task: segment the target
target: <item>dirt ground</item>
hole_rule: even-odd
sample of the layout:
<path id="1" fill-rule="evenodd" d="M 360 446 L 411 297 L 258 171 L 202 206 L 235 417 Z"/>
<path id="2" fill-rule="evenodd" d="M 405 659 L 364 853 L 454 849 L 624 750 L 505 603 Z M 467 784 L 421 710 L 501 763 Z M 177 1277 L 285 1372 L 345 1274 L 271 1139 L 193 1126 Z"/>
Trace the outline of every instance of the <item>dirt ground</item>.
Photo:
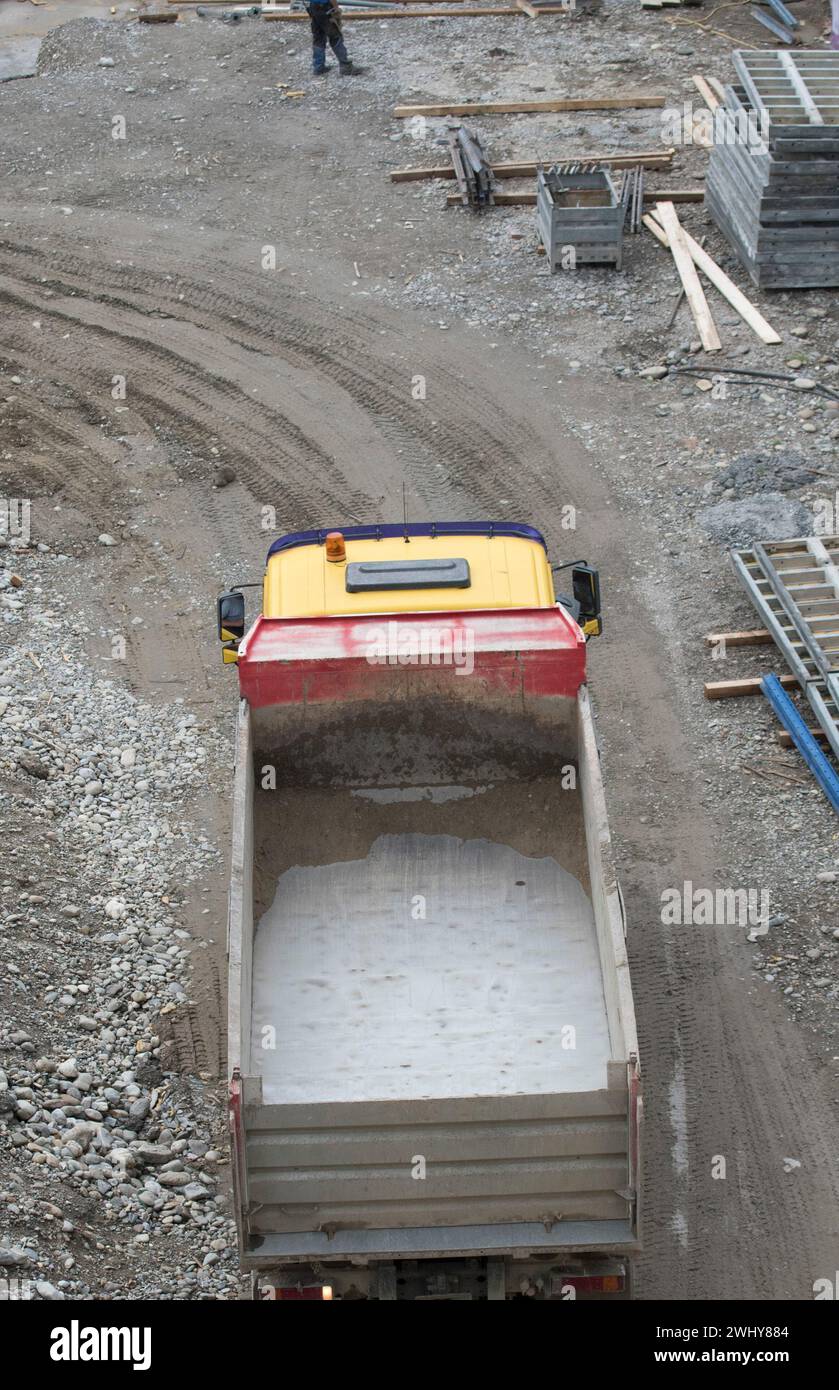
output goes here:
<path id="1" fill-rule="evenodd" d="M 756 701 L 704 702 L 702 681 L 778 668 L 772 649 L 750 648 L 712 663 L 703 634 L 758 625 L 700 512 L 733 491 L 720 484 L 735 459 L 794 457 L 812 470 L 788 495 L 810 510 L 839 494 L 836 417 L 823 398 L 742 386 L 719 398 L 678 374 L 656 382 L 637 373 L 666 359 L 718 371 L 724 362 L 796 371 L 839 386 L 836 291 L 759 294 L 698 204 L 680 206 L 683 220 L 782 334 L 782 346 L 764 348 L 717 296 L 712 303 L 724 346 L 716 361 L 698 350 L 687 308 L 667 327 L 678 284 L 669 256 L 647 233 L 627 239 L 624 269 L 548 276 L 529 208 L 495 209 L 478 218 L 446 205 L 442 183 L 391 184 L 389 169 L 446 162 L 443 121 L 413 131 L 391 117 L 396 102 L 656 90 L 675 108 L 694 100 L 693 71 L 732 81 L 731 46 L 765 46 L 745 6 L 650 12 L 623 0 L 588 18 L 347 23 L 350 54 L 366 70 L 353 81 L 311 78 L 306 26 L 183 16 L 174 27 L 85 18 L 50 32 L 41 45 L 38 76 L 0 86 L 3 138 L 0 208 L 0 495 L 32 498 L 34 536 L 58 559 L 42 570 L 77 615 L 80 651 L 96 661 L 113 631 L 128 634 L 127 658 L 114 677 L 154 709 L 180 699 L 197 718 L 210 759 L 206 782 L 186 811 L 193 827 L 226 854 L 234 676 L 219 666 L 213 597 L 229 581 L 257 581 L 269 538 L 288 529 L 401 517 L 404 483 L 412 519 L 517 518 L 540 526 L 555 560 L 585 558 L 601 566 L 606 633 L 589 647 L 591 682 L 627 913 L 645 1092 L 644 1252 L 635 1279 L 639 1299 L 810 1299 L 814 1282 L 839 1268 L 836 1014 L 839 839 L 830 806 L 777 745 L 772 716 Z M 660 110 L 494 117 L 477 122 L 493 158 L 548 158 L 663 145 Z M 222 1071 L 225 867 L 200 879 L 210 911 L 186 924 L 211 944 L 194 952 L 190 1002 L 171 1026 L 181 1072 Z M 755 944 L 741 927 L 662 926 L 661 892 L 680 884 L 766 888 L 780 923 Z M 672 171 L 646 176 L 655 188 L 698 186 L 708 152 L 679 147 Z M 148 1252 L 138 1246 L 118 1257 L 127 1284 Z M 815 42 L 823 26 L 820 6 L 799 6 Z M 20 558 L 33 609 L 39 596 Z"/>

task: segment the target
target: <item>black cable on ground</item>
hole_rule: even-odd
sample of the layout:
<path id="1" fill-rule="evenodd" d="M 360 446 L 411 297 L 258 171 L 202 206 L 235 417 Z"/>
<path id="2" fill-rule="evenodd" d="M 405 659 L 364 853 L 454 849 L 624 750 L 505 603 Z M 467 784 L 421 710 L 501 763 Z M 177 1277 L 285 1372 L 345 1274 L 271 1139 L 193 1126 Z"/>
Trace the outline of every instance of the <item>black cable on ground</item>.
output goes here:
<path id="1" fill-rule="evenodd" d="M 791 390 L 800 395 L 818 394 L 830 400 L 839 402 L 839 392 L 819 382 L 804 391 L 795 385 L 796 377 L 792 375 L 755 369 L 750 369 L 724 366 L 720 364 L 715 366 L 670 366 L 667 374 L 697 374 L 707 377 L 720 376 L 725 373 L 729 373 L 736 377 L 750 378 L 741 384 L 774 385 L 781 389 Z M 738 384 L 735 380 L 729 384 Z"/>

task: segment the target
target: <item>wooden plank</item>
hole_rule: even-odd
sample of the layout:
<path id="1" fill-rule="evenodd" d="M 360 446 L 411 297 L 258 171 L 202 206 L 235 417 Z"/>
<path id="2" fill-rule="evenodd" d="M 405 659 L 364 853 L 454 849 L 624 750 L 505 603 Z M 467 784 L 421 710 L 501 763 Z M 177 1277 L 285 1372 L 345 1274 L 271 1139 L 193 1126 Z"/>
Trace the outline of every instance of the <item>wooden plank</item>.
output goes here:
<path id="1" fill-rule="evenodd" d="M 713 112 L 722 104 L 703 76 L 699 74 L 693 74 L 692 80 L 709 110 Z"/>
<path id="2" fill-rule="evenodd" d="M 765 345 L 776 345 L 782 342 L 781 337 L 748 299 L 686 230 L 682 228 L 683 238 L 693 262 L 706 276 Z M 644 221 L 647 225 L 655 220 L 651 217 L 645 217 Z M 649 228 L 657 235 L 659 230 L 664 230 L 653 226 Z M 667 244 L 666 236 L 663 244 Z"/>
<path id="3" fill-rule="evenodd" d="M 773 640 L 771 633 L 766 629 L 757 629 L 744 631 L 709 633 L 705 636 L 705 643 L 709 646 L 718 646 L 722 644 L 726 646 L 736 647 L 771 644 Z"/>
<path id="4" fill-rule="evenodd" d="M 666 234 L 670 250 L 685 292 L 704 350 L 710 352 L 721 350 L 721 343 L 713 319 L 698 277 L 697 271 L 674 206 L 671 202 L 662 201 L 656 204 L 659 219 Z"/>
<path id="5" fill-rule="evenodd" d="M 664 198 L 677 203 L 692 203 L 704 201 L 704 189 L 684 189 L 682 190 L 650 191 L 644 193 L 644 201 L 655 202 Z M 528 191 L 514 192 L 495 192 L 494 201 L 495 206 L 535 206 L 537 201 L 537 193 Z M 448 194 L 446 201 L 448 206 L 460 205 L 460 195 Z"/>
<path id="6" fill-rule="evenodd" d="M 539 16 L 539 11 L 527 0 L 516 0 L 516 6 L 532 19 L 537 19 Z"/>
<path id="7" fill-rule="evenodd" d="M 776 733 L 776 737 L 779 744 L 783 747 L 788 748 L 795 747 L 794 741 L 790 733 L 785 730 L 781 730 Z M 814 739 L 826 745 L 829 743 L 826 732 L 820 728 L 809 728 L 809 732 Z"/>
<path id="8" fill-rule="evenodd" d="M 737 679 L 706 683 L 703 687 L 705 698 L 711 700 L 761 694 L 761 683 L 762 677 Z M 786 673 L 779 677 L 780 681 L 785 688 L 797 688 L 798 682 L 794 675 Z"/>
<path id="9" fill-rule="evenodd" d="M 423 18 L 478 18 L 500 16 L 527 17 L 514 5 L 506 5 L 465 8 L 427 8 L 414 5 L 395 9 L 342 11 L 341 22 Z M 262 15 L 263 20 L 270 21 L 310 24 L 309 16 L 307 12 L 296 13 L 267 13 Z"/>
<path id="10" fill-rule="evenodd" d="M 560 157 L 535 161 L 504 162 L 491 166 L 497 179 L 535 177 L 537 167 L 570 162 L 607 164 L 614 168 L 630 167 L 640 163 L 647 169 L 670 169 L 674 150 L 658 152 L 637 152 L 629 154 L 600 154 L 570 155 L 565 153 Z M 392 170 L 389 176 L 392 182 L 401 182 L 434 179 L 449 179 L 454 176 L 450 165 L 421 168 L 411 168 Z"/>
<path id="11" fill-rule="evenodd" d="M 664 200 L 679 204 L 692 203 L 700 203 L 704 201 L 705 188 L 683 188 L 685 189 L 643 190 L 643 202 L 655 203 Z"/>
<path id="12" fill-rule="evenodd" d="M 461 116 L 482 116 L 499 114 L 658 108 L 665 106 L 665 99 L 663 95 L 633 92 L 606 97 L 583 97 L 537 100 L 520 100 L 460 103 L 456 102 L 396 106 L 393 111 L 394 118 Z"/>

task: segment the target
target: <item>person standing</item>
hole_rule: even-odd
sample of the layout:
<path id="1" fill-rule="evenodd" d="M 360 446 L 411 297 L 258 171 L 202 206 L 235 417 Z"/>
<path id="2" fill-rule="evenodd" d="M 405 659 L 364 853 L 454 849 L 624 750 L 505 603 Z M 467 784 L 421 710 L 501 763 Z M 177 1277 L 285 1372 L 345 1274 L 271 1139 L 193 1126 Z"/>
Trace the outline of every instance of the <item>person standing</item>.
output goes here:
<path id="1" fill-rule="evenodd" d="M 313 50 L 313 70 L 315 75 L 323 75 L 329 70 L 326 60 L 326 46 L 328 42 L 338 60 L 340 75 L 345 76 L 358 74 L 359 70 L 350 60 L 343 37 L 340 16 L 341 12 L 337 0 L 307 0 L 307 9 L 311 23 Z"/>

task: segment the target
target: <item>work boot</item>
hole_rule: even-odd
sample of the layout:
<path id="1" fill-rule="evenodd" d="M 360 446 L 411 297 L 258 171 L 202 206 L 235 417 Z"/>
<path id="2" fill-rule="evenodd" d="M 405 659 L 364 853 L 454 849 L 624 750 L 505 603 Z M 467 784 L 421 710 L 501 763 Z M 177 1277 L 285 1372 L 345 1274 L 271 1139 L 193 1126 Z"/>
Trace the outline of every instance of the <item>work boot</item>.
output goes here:
<path id="1" fill-rule="evenodd" d="M 351 61 L 340 64 L 340 75 L 343 76 L 358 75 L 365 70 L 356 65 Z"/>
<path id="2" fill-rule="evenodd" d="M 323 76 L 331 70 L 331 65 L 327 64 L 322 68 L 313 70 L 313 75 L 318 76 Z"/>

